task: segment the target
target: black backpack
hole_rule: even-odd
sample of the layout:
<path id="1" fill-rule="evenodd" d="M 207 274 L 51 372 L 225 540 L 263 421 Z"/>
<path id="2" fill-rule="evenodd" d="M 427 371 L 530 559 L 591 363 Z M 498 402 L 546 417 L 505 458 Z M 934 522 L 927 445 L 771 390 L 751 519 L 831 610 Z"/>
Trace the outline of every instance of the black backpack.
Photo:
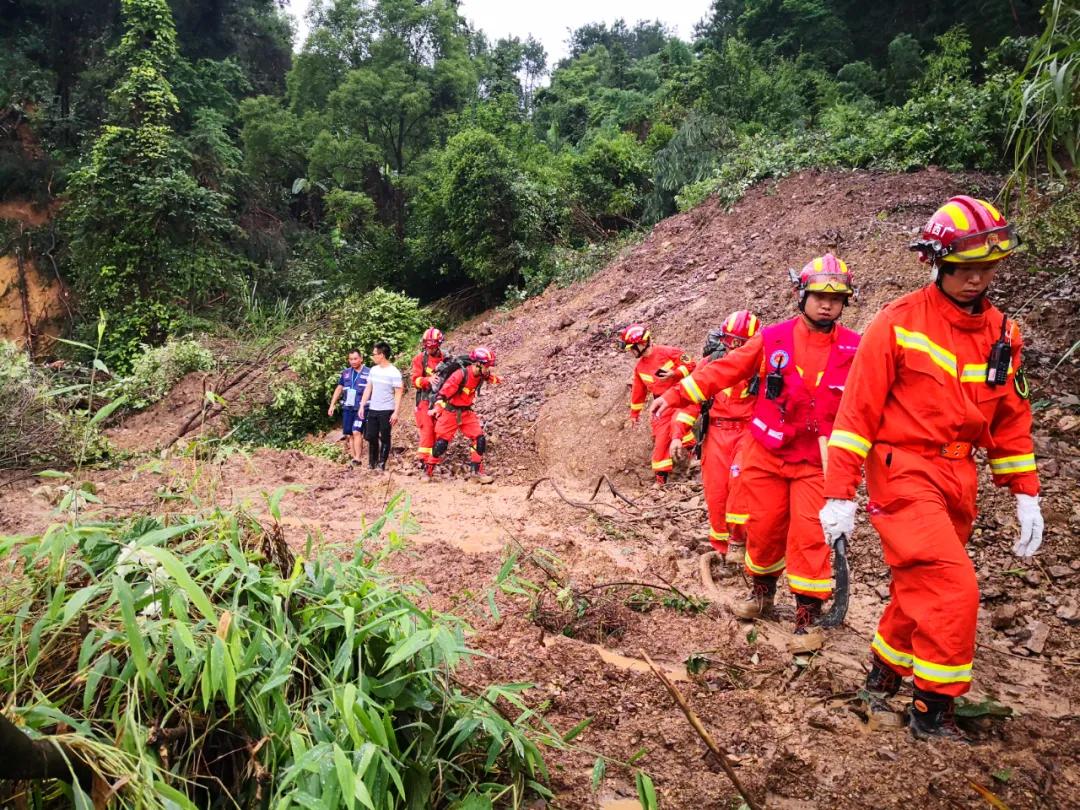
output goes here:
<path id="1" fill-rule="evenodd" d="M 455 357 L 446 357 L 435 369 L 431 388 L 427 395 L 429 406 L 434 405 L 443 386 L 453 373 L 468 366 L 472 361 L 468 355 L 462 355 Z"/>

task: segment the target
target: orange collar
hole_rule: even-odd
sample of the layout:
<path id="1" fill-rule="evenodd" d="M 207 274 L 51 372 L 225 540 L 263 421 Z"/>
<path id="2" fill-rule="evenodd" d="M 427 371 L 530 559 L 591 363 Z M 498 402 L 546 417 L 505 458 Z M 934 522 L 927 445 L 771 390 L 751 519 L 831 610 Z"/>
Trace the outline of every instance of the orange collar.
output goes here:
<path id="1" fill-rule="evenodd" d="M 938 288 L 937 284 L 932 282 L 923 289 L 932 309 L 951 324 L 962 331 L 973 332 L 984 331 L 988 326 L 1000 329 L 1000 320 L 1002 316 L 999 310 L 984 298 L 982 304 L 982 309 L 979 313 L 974 314 L 962 309 L 955 304 Z"/>

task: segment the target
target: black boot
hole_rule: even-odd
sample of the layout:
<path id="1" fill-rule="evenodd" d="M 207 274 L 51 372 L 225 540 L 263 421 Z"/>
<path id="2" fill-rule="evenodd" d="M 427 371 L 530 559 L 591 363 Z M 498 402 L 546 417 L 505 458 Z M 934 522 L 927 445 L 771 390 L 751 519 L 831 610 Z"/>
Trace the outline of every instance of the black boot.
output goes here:
<path id="1" fill-rule="evenodd" d="M 896 695 L 902 683 L 902 677 L 881 660 L 876 654 L 872 654 L 871 659 L 872 667 L 867 676 L 864 688 L 858 693 L 869 718 L 879 725 L 898 726 L 901 722 L 887 701 Z"/>
<path id="2" fill-rule="evenodd" d="M 954 697 L 922 690 L 916 686 L 912 704 L 908 711 L 911 732 L 914 737 L 921 740 L 930 740 L 941 739 L 969 743 L 971 739 L 956 725 L 954 710 Z"/>

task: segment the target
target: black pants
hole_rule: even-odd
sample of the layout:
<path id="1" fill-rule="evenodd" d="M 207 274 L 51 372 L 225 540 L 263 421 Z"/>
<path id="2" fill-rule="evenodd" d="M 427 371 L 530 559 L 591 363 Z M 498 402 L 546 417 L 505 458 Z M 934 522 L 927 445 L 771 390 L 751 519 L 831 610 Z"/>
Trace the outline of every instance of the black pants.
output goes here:
<path id="1" fill-rule="evenodd" d="M 368 442 L 369 467 L 373 468 L 377 466 L 384 467 L 388 459 L 391 445 L 391 429 L 390 418 L 393 412 L 392 410 L 374 410 L 368 409 L 365 425 L 365 437 Z"/>

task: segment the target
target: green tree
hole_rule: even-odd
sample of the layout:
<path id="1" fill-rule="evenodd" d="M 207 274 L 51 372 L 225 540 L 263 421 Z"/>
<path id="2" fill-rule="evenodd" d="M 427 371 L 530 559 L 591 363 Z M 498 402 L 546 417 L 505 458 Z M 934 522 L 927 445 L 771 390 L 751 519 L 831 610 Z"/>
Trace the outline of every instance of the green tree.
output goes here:
<path id="1" fill-rule="evenodd" d="M 176 56 L 175 30 L 166 0 L 123 0 L 125 33 L 111 54 L 121 78 L 111 95 L 111 117 L 72 180 L 65 226 L 70 238 L 70 252 L 86 313 L 103 309 L 109 317 L 105 354 L 113 367 L 125 368 L 142 343 L 161 343 L 177 323 L 184 307 L 197 307 L 226 283 L 225 272 L 229 259 L 223 243 L 232 230 L 226 214 L 227 200 L 222 193 L 199 185 L 170 122 L 177 110 L 176 98 L 164 73 Z M 206 121 L 205 132 L 215 133 L 215 122 Z"/>

